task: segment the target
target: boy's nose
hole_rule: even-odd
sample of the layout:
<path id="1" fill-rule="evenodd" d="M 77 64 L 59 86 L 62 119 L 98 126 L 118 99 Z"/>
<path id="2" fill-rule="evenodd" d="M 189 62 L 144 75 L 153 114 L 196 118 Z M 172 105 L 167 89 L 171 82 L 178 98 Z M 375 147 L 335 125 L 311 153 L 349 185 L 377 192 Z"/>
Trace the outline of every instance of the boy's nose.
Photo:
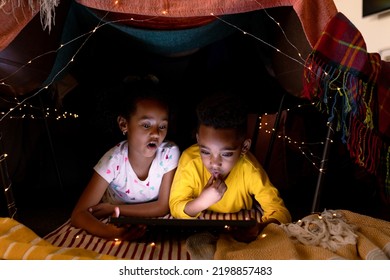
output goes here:
<path id="1" fill-rule="evenodd" d="M 220 157 L 219 156 L 215 157 L 211 156 L 210 159 L 210 165 L 213 167 L 217 167 L 221 166 L 221 162 L 222 162 Z"/>

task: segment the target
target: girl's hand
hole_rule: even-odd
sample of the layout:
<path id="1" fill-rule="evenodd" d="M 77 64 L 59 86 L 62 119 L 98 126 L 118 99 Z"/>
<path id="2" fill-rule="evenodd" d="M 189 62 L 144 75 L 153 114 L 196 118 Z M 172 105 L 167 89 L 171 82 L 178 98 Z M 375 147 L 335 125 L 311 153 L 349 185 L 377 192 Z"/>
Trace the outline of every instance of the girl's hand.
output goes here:
<path id="1" fill-rule="evenodd" d="M 99 219 L 107 217 L 113 214 L 114 211 L 116 206 L 109 203 L 100 203 L 98 204 L 93 206 L 88 209 L 89 212 L 95 217 Z"/>
<path id="2" fill-rule="evenodd" d="M 142 237 L 145 233 L 147 229 L 146 225 L 126 225 L 126 226 L 118 228 L 119 232 L 118 239 L 122 240 L 131 241 L 136 240 Z M 119 217 L 120 215 L 120 210 L 118 206 L 114 206 L 114 212 L 112 213 L 112 217 Z"/>
<path id="3" fill-rule="evenodd" d="M 129 226 L 122 228 L 125 229 L 122 233 L 121 237 L 120 238 L 121 240 L 132 241 L 136 240 L 144 236 L 145 232 L 146 234 L 147 226 L 145 225 L 129 225 Z"/>

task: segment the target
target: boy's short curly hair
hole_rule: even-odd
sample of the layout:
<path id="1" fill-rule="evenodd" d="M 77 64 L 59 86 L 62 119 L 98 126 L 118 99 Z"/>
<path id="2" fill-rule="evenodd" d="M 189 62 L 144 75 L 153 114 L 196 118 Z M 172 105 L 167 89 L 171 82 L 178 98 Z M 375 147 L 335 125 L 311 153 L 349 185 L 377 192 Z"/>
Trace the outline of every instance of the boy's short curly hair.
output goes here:
<path id="1" fill-rule="evenodd" d="M 203 125 L 212 127 L 216 129 L 236 129 L 239 134 L 245 136 L 247 131 L 247 124 L 248 106 L 242 100 L 239 96 L 232 94 L 222 93 L 218 93 L 205 98 L 202 102 L 198 104 L 196 110 L 198 121 L 198 126 Z"/>

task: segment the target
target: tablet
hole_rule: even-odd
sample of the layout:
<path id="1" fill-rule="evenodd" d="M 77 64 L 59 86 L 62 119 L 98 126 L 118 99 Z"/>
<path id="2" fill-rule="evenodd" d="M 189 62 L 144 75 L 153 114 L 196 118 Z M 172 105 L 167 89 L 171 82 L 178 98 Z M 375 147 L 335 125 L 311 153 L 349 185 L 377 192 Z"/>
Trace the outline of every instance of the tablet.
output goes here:
<path id="1" fill-rule="evenodd" d="M 250 227 L 254 226 L 258 222 L 254 219 L 240 220 L 224 220 L 202 219 L 184 219 L 168 218 L 170 219 L 162 218 L 151 218 L 129 217 L 110 217 L 108 221 L 110 223 L 119 226 L 139 224 L 142 224 L 153 227 L 176 228 L 181 228 L 183 229 L 190 228 L 194 229 L 199 228 L 219 230 L 225 230 L 234 227 Z"/>

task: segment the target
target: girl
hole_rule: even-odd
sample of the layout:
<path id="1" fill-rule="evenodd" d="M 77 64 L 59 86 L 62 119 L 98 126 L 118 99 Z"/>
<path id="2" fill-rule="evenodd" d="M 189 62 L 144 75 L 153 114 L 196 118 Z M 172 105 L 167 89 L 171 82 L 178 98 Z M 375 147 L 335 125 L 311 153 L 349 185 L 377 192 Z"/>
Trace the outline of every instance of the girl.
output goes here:
<path id="1" fill-rule="evenodd" d="M 139 78 L 127 84 L 127 88 L 123 93 L 124 97 L 120 105 L 119 115 L 116 119 L 120 129 L 127 139 L 121 142 L 106 152 L 94 168 L 94 174 L 78 201 L 71 215 L 71 222 L 73 226 L 82 228 L 94 235 L 107 239 L 135 240 L 145 234 L 146 226 L 117 227 L 111 224 L 102 223 L 102 219 L 112 215 L 152 217 L 163 216 L 170 212 L 168 202 L 171 185 L 180 154 L 178 146 L 174 143 L 164 140 L 167 134 L 169 110 L 168 105 L 163 99 L 156 87 L 156 82 L 149 78 Z"/>

